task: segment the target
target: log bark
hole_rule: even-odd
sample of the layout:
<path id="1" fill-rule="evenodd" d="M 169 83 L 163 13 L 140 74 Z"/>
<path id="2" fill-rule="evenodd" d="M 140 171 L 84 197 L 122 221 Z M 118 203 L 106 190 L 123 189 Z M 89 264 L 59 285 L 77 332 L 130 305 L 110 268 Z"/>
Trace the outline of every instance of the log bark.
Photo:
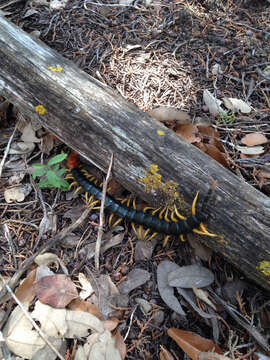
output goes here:
<path id="1" fill-rule="evenodd" d="M 218 183 L 215 192 L 215 201 L 210 207 L 210 217 L 208 227 L 211 231 L 221 235 L 217 238 L 201 237 L 202 241 L 240 269 L 245 275 L 266 289 L 270 291 L 270 271 L 262 271 L 262 265 L 270 261 L 270 236 L 269 229 L 270 207 L 268 198 L 175 134 L 128 102 L 112 89 L 81 71 L 77 66 L 52 50 L 40 41 L 33 38 L 0 15 L 0 91 L 2 95 L 18 106 L 32 119 L 37 119 L 49 130 L 84 157 L 105 171 L 114 152 L 113 176 L 128 189 L 151 203 L 155 200 L 155 194 L 146 192 L 144 185 L 139 180 L 152 163 L 157 165 L 164 181 L 173 180 L 180 185 L 180 189 L 189 205 L 197 190 L 204 194 L 215 179 Z M 44 108 L 46 113 L 37 114 Z"/>

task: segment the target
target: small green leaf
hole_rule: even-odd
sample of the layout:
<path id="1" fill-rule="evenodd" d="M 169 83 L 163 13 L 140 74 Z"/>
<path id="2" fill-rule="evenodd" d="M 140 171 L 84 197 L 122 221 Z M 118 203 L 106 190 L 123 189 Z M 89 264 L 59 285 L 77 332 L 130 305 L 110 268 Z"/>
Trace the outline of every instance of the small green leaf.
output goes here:
<path id="1" fill-rule="evenodd" d="M 33 164 L 32 166 L 35 168 L 39 169 L 44 168 L 47 166 L 43 164 Z"/>
<path id="2" fill-rule="evenodd" d="M 57 186 L 59 179 L 56 173 L 51 170 L 49 170 L 47 174 L 48 179 L 49 183 L 50 184 L 56 186 Z"/>
<path id="3" fill-rule="evenodd" d="M 51 159 L 49 160 L 48 165 L 50 166 L 55 164 L 58 163 L 62 162 L 67 156 L 67 154 L 61 153 L 63 154 L 59 154 L 55 156 Z"/>
<path id="4" fill-rule="evenodd" d="M 40 188 L 45 187 L 49 187 L 49 183 L 48 179 L 43 179 L 45 180 L 41 180 L 38 184 L 39 189 Z"/>
<path id="5" fill-rule="evenodd" d="M 65 168 L 63 168 L 61 169 L 57 172 L 57 174 L 60 178 L 64 173 L 65 173 L 67 169 Z"/>
<path id="6" fill-rule="evenodd" d="M 47 170 L 46 168 L 38 168 L 38 169 L 34 171 L 32 175 L 34 180 L 37 178 L 35 177 L 40 177 L 46 174 Z"/>
<path id="7" fill-rule="evenodd" d="M 51 167 L 52 172 L 53 171 L 56 173 L 60 168 L 60 164 L 57 164 Z"/>

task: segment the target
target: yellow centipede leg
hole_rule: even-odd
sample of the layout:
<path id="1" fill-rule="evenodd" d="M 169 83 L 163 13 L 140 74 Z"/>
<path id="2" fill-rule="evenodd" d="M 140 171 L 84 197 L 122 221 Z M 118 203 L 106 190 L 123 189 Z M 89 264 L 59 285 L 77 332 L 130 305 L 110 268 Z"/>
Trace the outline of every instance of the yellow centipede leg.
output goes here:
<path id="1" fill-rule="evenodd" d="M 199 191 L 198 191 L 195 196 L 192 204 L 192 215 L 196 215 L 196 205 L 199 193 Z"/>
<path id="2" fill-rule="evenodd" d="M 113 220 L 114 216 L 114 213 L 112 213 L 109 218 L 109 221 L 108 222 L 110 227 L 112 227 Z"/>
<path id="3" fill-rule="evenodd" d="M 178 237 L 180 237 L 181 242 L 185 242 L 186 241 L 183 234 L 182 234 Z"/>
<path id="4" fill-rule="evenodd" d="M 131 225 L 134 232 L 137 237 L 138 237 L 137 229 L 136 228 L 135 223 L 132 222 Z"/>
<path id="5" fill-rule="evenodd" d="M 164 239 L 163 243 L 163 247 L 167 247 L 166 246 L 170 238 L 170 235 L 167 235 Z"/>
<path id="6" fill-rule="evenodd" d="M 179 219 L 182 220 L 186 220 L 186 217 L 180 214 L 175 204 L 174 207 L 174 212 Z"/>
<path id="7" fill-rule="evenodd" d="M 122 218 L 118 218 L 113 224 L 112 227 L 114 227 L 118 225 L 120 223 L 122 222 L 120 221 L 124 220 Z"/>
<path id="8" fill-rule="evenodd" d="M 158 235 L 158 232 L 154 232 L 148 239 L 148 241 L 151 241 L 154 237 Z"/>
<path id="9" fill-rule="evenodd" d="M 78 188 L 74 191 L 73 195 L 76 195 L 79 191 L 83 189 L 82 186 L 78 186 L 80 187 L 76 187 Z"/>

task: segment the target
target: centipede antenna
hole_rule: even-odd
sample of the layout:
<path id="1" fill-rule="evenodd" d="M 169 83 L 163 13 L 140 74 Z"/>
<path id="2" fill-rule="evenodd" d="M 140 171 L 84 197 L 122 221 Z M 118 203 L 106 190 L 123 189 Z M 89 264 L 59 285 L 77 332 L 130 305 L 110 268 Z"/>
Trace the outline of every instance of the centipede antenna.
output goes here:
<path id="1" fill-rule="evenodd" d="M 209 201 L 212 195 L 217 184 L 217 180 L 215 180 L 209 189 L 206 195 L 203 200 L 201 208 L 201 211 L 204 212 L 207 210 L 207 207 L 209 203 Z"/>

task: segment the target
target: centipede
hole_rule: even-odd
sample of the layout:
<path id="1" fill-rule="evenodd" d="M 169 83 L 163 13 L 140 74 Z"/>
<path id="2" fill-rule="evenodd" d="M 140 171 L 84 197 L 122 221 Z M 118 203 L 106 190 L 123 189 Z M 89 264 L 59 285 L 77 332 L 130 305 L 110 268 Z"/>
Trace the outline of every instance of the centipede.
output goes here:
<path id="1" fill-rule="evenodd" d="M 109 220 L 109 224 L 113 226 L 117 225 L 124 219 L 131 224 L 136 235 L 140 238 L 146 238 L 150 240 L 160 233 L 166 235 L 162 246 L 166 246 L 170 236 L 178 236 L 181 241 L 185 241 L 185 235 L 191 233 L 195 233 L 212 237 L 217 235 L 208 231 L 205 224 L 209 217 L 207 211 L 207 207 L 214 188 L 216 184 L 214 184 L 210 187 L 201 205 L 200 211 L 196 209 L 198 200 L 199 192 L 197 192 L 193 200 L 191 210 L 191 215 L 186 217 L 180 213 L 176 206 L 175 206 L 172 212 L 165 208 L 154 209 L 150 207 L 145 207 L 141 210 L 137 210 L 135 198 L 116 199 L 106 193 L 104 205 L 106 209 L 111 213 Z M 79 163 L 77 154 L 73 152 L 69 155 L 67 165 L 69 173 L 66 178 L 72 180 L 70 187 L 77 185 L 76 191 L 83 189 L 86 195 L 87 204 L 92 204 L 92 207 L 98 205 L 102 198 L 102 187 L 96 178 L 88 173 Z M 114 217 L 118 218 L 114 223 L 113 220 Z"/>

